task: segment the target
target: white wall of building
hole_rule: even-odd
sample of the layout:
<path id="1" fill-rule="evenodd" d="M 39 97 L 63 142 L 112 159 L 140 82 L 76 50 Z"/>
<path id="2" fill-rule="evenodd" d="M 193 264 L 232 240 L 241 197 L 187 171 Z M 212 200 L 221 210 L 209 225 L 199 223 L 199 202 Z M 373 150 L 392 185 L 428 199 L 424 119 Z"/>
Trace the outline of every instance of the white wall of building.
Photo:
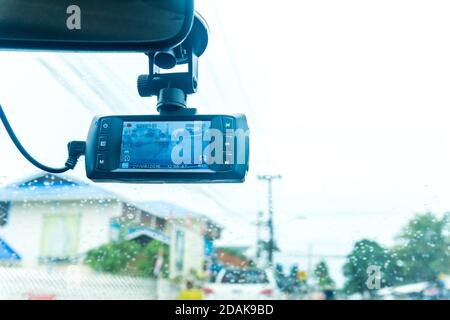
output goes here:
<path id="1" fill-rule="evenodd" d="M 71 201 L 59 201 L 37 202 L 29 201 L 27 202 L 16 202 L 12 203 L 9 213 L 7 224 L 0 228 L 0 237 L 10 245 L 22 258 L 21 264 L 25 266 L 34 266 L 38 264 L 38 259 L 41 253 L 42 238 L 44 221 L 44 215 L 52 213 L 59 214 L 75 214 L 80 216 L 78 252 L 80 254 L 105 243 L 109 241 L 110 230 L 109 226 L 111 218 L 121 215 L 121 204 L 115 201 L 110 202 L 88 201 L 90 202 Z"/>
<path id="2" fill-rule="evenodd" d="M 9 213 L 7 224 L 0 228 L 0 237 L 10 245 L 21 257 L 21 267 L 35 267 L 39 265 L 39 259 L 42 253 L 42 248 L 44 228 L 44 216 L 50 214 L 76 215 L 80 217 L 79 222 L 77 254 L 82 254 L 101 245 L 109 242 L 111 238 L 110 218 L 122 216 L 122 203 L 117 201 L 95 201 L 63 200 L 43 202 L 32 201 L 22 202 L 12 202 Z M 202 230 L 204 221 L 193 219 L 188 226 L 183 220 L 177 221 L 167 227 L 166 232 L 171 238 L 170 249 L 169 270 L 171 279 L 181 276 L 184 278 L 190 275 L 192 269 L 201 274 L 203 269 L 205 248 L 204 237 Z M 177 254 L 176 245 L 176 231 L 182 231 L 184 235 L 183 248 L 183 266 L 180 272 L 176 267 Z"/>
<path id="3" fill-rule="evenodd" d="M 198 221 L 193 221 L 191 226 L 187 227 L 183 222 L 176 222 L 166 230 L 170 233 L 171 239 L 169 272 L 171 278 L 185 277 L 190 275 L 191 270 L 195 270 L 197 273 L 201 273 L 203 269 L 203 265 L 205 260 L 204 253 L 205 250 L 204 237 L 201 231 L 202 222 Z M 177 268 L 176 264 L 178 251 L 177 248 L 176 237 L 178 230 L 184 234 L 183 251 L 183 267 L 181 271 Z"/>

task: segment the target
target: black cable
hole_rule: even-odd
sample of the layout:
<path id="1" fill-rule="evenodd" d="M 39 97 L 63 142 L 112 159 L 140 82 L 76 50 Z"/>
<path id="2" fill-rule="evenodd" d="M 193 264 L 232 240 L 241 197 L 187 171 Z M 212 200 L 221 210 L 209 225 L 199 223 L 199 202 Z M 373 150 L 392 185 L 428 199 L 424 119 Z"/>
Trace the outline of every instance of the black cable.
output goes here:
<path id="1" fill-rule="evenodd" d="M 18 139 L 10 125 L 1 105 L 0 106 L 0 118 L 9 136 L 16 147 L 25 158 L 31 163 L 38 168 L 44 171 L 51 173 L 63 173 L 69 170 L 74 169 L 80 156 L 85 154 L 85 142 L 79 141 L 73 141 L 68 144 L 69 156 L 63 168 L 54 168 L 43 165 L 31 156 L 22 145 Z"/>

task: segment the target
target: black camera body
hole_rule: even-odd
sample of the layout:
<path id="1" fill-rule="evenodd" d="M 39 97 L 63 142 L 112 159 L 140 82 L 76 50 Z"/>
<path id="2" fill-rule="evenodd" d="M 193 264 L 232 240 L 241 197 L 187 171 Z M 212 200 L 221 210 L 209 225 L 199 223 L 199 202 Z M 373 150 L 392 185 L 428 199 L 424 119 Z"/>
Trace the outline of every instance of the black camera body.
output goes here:
<path id="1" fill-rule="evenodd" d="M 243 182 L 249 167 L 249 131 L 245 115 L 194 115 L 169 116 L 161 115 L 117 116 L 96 117 L 92 122 L 86 143 L 86 152 L 85 156 L 87 177 L 96 182 L 163 183 L 210 183 Z"/>
<path id="2" fill-rule="evenodd" d="M 246 116 L 241 114 L 225 115 L 198 115 L 196 108 L 187 108 L 187 96 L 197 91 L 198 77 L 198 59 L 206 49 L 208 41 L 208 29 L 206 23 L 200 16 L 196 15 L 189 36 L 178 46 L 168 50 L 148 52 L 149 64 L 149 73 L 138 77 L 137 86 L 139 94 L 143 97 L 158 96 L 156 108 L 160 115 L 112 116 L 94 118 L 87 139 L 85 156 L 87 177 L 96 182 L 163 183 L 243 183 L 249 168 L 249 131 Z M 170 69 L 177 65 L 187 65 L 187 72 L 163 73 L 160 69 Z"/>

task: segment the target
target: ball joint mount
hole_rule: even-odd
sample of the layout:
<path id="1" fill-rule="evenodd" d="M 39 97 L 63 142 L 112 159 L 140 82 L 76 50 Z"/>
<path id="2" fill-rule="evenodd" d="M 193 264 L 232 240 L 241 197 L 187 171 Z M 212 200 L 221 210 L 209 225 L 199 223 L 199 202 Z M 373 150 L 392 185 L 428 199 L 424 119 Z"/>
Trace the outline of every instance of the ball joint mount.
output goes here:
<path id="1" fill-rule="evenodd" d="M 180 44 L 174 48 L 163 51 L 154 51 L 146 53 L 149 59 L 149 74 L 139 76 L 137 82 L 138 91 L 141 97 L 146 97 L 157 96 L 158 100 L 157 105 L 157 111 L 162 115 L 179 115 L 196 114 L 196 108 L 187 108 L 187 95 L 196 93 L 198 86 L 198 58 L 205 52 L 208 42 L 208 26 L 202 17 L 196 13 L 191 31 L 185 40 Z M 162 73 L 161 69 L 168 70 L 172 69 L 180 65 L 187 65 L 187 72 L 182 72 Z"/>

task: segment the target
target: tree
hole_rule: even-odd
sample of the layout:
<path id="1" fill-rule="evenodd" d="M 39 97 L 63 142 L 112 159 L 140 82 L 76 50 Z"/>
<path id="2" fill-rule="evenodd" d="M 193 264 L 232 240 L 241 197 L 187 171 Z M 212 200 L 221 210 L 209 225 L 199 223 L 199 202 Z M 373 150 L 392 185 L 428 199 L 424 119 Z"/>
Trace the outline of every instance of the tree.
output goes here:
<path id="1" fill-rule="evenodd" d="M 168 245 L 162 243 L 157 241 L 151 241 L 148 245 L 144 247 L 142 251 L 137 260 L 137 264 L 136 265 L 139 275 L 146 276 L 155 277 L 154 271 L 157 260 L 160 254 L 162 253 L 163 260 L 163 264 L 160 273 L 161 277 L 166 278 L 168 277 L 169 267 L 169 249 Z"/>
<path id="2" fill-rule="evenodd" d="M 412 283 L 424 281 L 434 281 L 442 273 L 448 273 L 450 270 L 450 243 L 448 235 L 449 221 L 449 216 L 447 213 L 441 220 L 431 213 L 426 213 L 417 216 L 408 223 L 397 237 L 397 244 L 393 250 L 394 256 L 398 259 L 398 263 L 401 267 L 401 273 L 402 283 Z"/>
<path id="3" fill-rule="evenodd" d="M 136 257 L 142 249 L 140 245 L 134 242 L 126 241 L 121 242 L 115 242 L 103 245 L 98 248 L 90 250 L 87 254 L 85 259 L 85 263 L 97 271 L 111 273 L 121 273 L 129 269 L 131 261 L 136 258 Z"/>
<path id="4" fill-rule="evenodd" d="M 314 275 L 320 288 L 323 290 L 334 290 L 335 286 L 335 282 L 334 281 L 331 277 L 329 273 L 329 269 L 328 266 L 325 261 L 320 261 L 316 266 L 314 271 Z"/>
<path id="5" fill-rule="evenodd" d="M 168 277 L 169 250 L 168 246 L 153 239 L 144 247 L 137 243 L 132 241 L 125 241 L 115 242 L 103 245 L 98 248 L 90 250 L 87 254 L 85 259 L 85 263 L 97 271 L 101 272 L 117 274 L 123 274 L 146 277 L 155 277 L 154 270 L 158 257 L 162 252 L 163 260 L 163 264 L 161 268 L 160 275 L 164 278 Z"/>
<path id="6" fill-rule="evenodd" d="M 379 268 L 380 274 L 380 287 L 390 286 L 395 280 L 398 274 L 398 267 L 395 263 L 390 251 L 384 248 L 375 241 L 365 239 L 355 243 L 353 250 L 347 257 L 347 262 L 344 264 L 343 269 L 344 276 L 347 278 L 344 287 L 344 292 L 347 294 L 353 294 L 355 293 L 374 295 L 374 290 L 367 285 L 372 268 Z"/>

